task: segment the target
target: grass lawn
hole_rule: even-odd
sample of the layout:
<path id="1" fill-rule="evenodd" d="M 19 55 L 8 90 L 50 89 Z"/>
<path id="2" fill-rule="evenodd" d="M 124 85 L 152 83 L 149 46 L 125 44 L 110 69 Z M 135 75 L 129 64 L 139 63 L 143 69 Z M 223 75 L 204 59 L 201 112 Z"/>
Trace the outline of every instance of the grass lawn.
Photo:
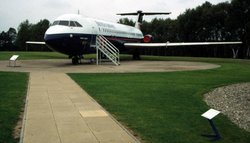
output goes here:
<path id="1" fill-rule="evenodd" d="M 26 96 L 27 83 L 28 79 L 28 74 L 26 73 L 16 73 L 0 72 L 0 143 L 14 143 L 19 141 L 19 139 L 13 139 L 12 133 L 15 126 L 18 120 L 20 112 L 24 106 L 24 100 Z"/>
<path id="2" fill-rule="evenodd" d="M 208 138 L 202 137 L 201 134 L 211 134 L 212 131 L 207 120 L 200 116 L 204 112 L 209 109 L 209 108 L 203 100 L 203 94 L 218 86 L 241 82 L 250 82 L 250 61 L 241 60 L 219 59 L 195 58 L 183 58 L 169 57 L 164 60 L 204 61 L 219 64 L 223 67 L 216 69 L 195 71 L 173 72 L 151 73 L 132 73 L 110 74 L 68 74 L 80 85 L 103 106 L 116 117 L 116 119 L 130 128 L 146 142 L 161 143 L 169 142 L 174 143 L 184 142 L 188 143 L 195 142 L 211 142 Z M 215 118 L 215 122 L 223 138 L 217 142 L 225 143 L 245 143 L 250 141 L 250 133 L 238 128 L 238 127 L 228 120 L 226 116 L 221 114 Z M 150 59 L 157 60 L 164 59 L 157 57 L 150 57 Z"/>
<path id="3" fill-rule="evenodd" d="M 211 142 L 206 138 L 202 137 L 201 134 L 208 134 L 212 132 L 207 121 L 200 116 L 203 112 L 210 108 L 203 102 L 203 94 L 216 87 L 233 83 L 250 81 L 250 61 L 241 60 L 198 58 L 166 57 L 143 57 L 144 60 L 150 60 L 200 61 L 214 63 L 222 65 L 222 67 L 217 69 L 196 71 L 180 72 L 144 73 L 105 74 L 70 74 L 70 76 L 80 84 L 91 95 L 120 121 L 130 128 L 146 142 L 152 142 L 156 143 L 165 142 Z M 13 139 L 12 134 L 13 128 L 18 120 L 18 116 L 23 106 L 27 88 L 28 73 L 16 73 L 0 72 L 0 143 L 18 142 L 18 140 Z M 232 123 L 224 115 L 219 115 L 214 121 L 223 137 L 219 142 L 238 142 L 242 143 L 249 142 L 250 138 L 250 133 L 240 129 Z M 22 60 L 29 59 L 65 59 L 69 57 L 55 52 L 0 52 L 0 60 L 8 60 L 14 54 L 18 54 Z M 93 58 L 95 55 L 89 55 L 85 58 Z M 131 56 L 124 55 L 125 59 L 129 59 Z"/>

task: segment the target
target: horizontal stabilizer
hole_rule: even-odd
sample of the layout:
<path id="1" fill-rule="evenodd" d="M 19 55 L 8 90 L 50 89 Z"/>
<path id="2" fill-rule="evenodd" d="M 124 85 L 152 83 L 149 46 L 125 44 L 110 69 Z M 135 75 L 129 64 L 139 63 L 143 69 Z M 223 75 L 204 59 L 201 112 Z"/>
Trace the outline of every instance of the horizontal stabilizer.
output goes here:
<path id="1" fill-rule="evenodd" d="M 125 43 L 124 46 L 127 47 L 164 47 L 179 46 L 195 46 L 210 45 L 229 45 L 242 44 L 242 42 L 238 41 L 236 42 L 190 42 L 184 43 L 186 42 L 174 43 L 168 43 L 170 42 L 164 43 Z"/>
<path id="2" fill-rule="evenodd" d="M 167 15 L 172 13 L 170 12 L 147 12 L 137 11 L 139 12 L 131 13 L 119 13 L 116 15 L 123 15 L 121 16 L 128 15 L 136 15 L 140 14 L 145 15 Z"/>
<path id="3" fill-rule="evenodd" d="M 32 44 L 41 45 L 45 45 L 47 43 L 43 42 L 33 41 L 26 41 L 26 44 Z"/>

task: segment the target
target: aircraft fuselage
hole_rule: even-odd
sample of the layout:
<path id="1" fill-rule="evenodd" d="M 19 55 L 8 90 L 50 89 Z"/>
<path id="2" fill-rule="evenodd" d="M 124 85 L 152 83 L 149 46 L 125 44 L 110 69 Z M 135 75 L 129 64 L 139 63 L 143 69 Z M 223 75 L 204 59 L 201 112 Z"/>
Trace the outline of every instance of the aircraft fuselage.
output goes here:
<path id="1" fill-rule="evenodd" d="M 116 45 L 120 45 L 121 51 L 125 47 L 122 45 L 126 42 L 141 42 L 143 38 L 142 32 L 138 29 L 134 27 L 124 25 L 116 23 L 113 23 L 95 19 L 89 18 L 84 17 L 80 15 L 71 14 L 67 14 L 61 16 L 56 19 L 52 25 L 46 32 L 44 38 L 47 45 L 54 50 L 67 55 L 72 56 L 80 56 L 87 53 L 94 52 L 95 50 L 94 46 L 97 35 L 102 35 L 109 39 L 112 43 Z"/>

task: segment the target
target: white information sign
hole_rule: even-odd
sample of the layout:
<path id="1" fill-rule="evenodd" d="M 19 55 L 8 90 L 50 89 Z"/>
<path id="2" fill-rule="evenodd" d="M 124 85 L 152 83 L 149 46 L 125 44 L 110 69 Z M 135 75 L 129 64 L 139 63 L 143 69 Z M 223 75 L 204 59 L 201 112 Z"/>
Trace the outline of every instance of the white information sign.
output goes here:
<path id="1" fill-rule="evenodd" d="M 213 109 L 209 109 L 209 110 L 201 115 L 201 116 L 210 120 L 212 119 L 220 113 L 220 111 Z"/>
<path id="2" fill-rule="evenodd" d="M 16 61 L 19 56 L 20 55 L 13 55 L 9 60 L 9 65 L 10 67 L 12 61 L 14 64 L 13 66 L 15 67 L 16 65 Z"/>
<path id="3" fill-rule="evenodd" d="M 10 61 L 16 61 L 16 59 L 20 56 L 18 55 L 13 55 L 10 59 Z"/>

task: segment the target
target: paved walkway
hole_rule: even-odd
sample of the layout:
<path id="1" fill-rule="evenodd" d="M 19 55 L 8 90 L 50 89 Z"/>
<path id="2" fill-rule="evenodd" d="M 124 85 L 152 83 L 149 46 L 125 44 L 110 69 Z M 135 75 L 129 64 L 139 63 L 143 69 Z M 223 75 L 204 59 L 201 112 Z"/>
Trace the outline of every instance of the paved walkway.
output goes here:
<path id="1" fill-rule="evenodd" d="M 96 102 L 72 80 L 64 73 L 44 72 L 31 72 L 30 77 L 25 117 L 23 135 L 22 141 L 25 143 L 99 143 L 97 142 L 106 143 L 128 143 L 139 142 L 123 128 Z"/>

